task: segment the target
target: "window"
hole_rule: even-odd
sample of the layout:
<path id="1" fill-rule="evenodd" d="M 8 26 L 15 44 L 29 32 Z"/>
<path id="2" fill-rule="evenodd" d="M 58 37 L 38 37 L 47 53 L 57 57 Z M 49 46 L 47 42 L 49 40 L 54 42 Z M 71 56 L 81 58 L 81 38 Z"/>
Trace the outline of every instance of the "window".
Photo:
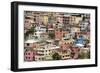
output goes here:
<path id="1" fill-rule="evenodd" d="M 36 21 L 36 18 L 34 18 L 34 21 Z"/>
<path id="2" fill-rule="evenodd" d="M 27 60 L 27 57 L 26 58 Z"/>
<path id="3" fill-rule="evenodd" d="M 28 23 L 30 21 L 25 21 L 25 23 Z"/>
<path id="4" fill-rule="evenodd" d="M 63 37 L 65 37 L 65 34 L 63 34 Z"/>
<path id="5" fill-rule="evenodd" d="M 38 59 L 41 60 L 41 58 Z"/>
<path id="6" fill-rule="evenodd" d="M 30 53 L 27 54 L 30 55 Z"/>
<path id="7" fill-rule="evenodd" d="M 71 55 L 66 55 L 69 57 Z"/>
<path id="8" fill-rule="evenodd" d="M 60 47 L 63 48 L 63 46 Z"/>
<path id="9" fill-rule="evenodd" d="M 27 46 L 29 46 L 29 43 L 27 43 Z"/>
<path id="10" fill-rule="evenodd" d="M 47 53 L 47 50 L 46 51 Z"/>
<path id="11" fill-rule="evenodd" d="M 62 29 L 60 29 L 60 32 L 62 32 Z"/>
<path id="12" fill-rule="evenodd" d="M 41 59 L 44 60 L 44 58 Z"/>
<path id="13" fill-rule="evenodd" d="M 35 54 L 33 51 L 33 56 Z"/>
<path id="14" fill-rule="evenodd" d="M 31 58 L 29 57 L 28 57 L 29 59 Z"/>

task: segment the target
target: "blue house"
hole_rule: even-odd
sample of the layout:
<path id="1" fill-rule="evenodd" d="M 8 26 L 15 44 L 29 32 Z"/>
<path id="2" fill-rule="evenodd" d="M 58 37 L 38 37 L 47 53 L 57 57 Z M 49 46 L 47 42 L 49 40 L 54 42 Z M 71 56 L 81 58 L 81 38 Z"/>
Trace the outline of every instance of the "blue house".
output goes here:
<path id="1" fill-rule="evenodd" d="M 80 46 L 84 46 L 85 42 L 85 40 L 83 36 L 81 36 L 75 40 L 75 45 Z"/>

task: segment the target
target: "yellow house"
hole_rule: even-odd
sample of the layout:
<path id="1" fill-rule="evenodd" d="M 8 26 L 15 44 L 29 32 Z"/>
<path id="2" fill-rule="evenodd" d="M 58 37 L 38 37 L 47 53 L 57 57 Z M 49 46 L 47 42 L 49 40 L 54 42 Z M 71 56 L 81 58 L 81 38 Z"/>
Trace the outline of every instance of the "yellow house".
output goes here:
<path id="1" fill-rule="evenodd" d="M 75 17 L 75 23 L 78 24 L 79 24 L 80 21 L 82 21 L 82 17 Z"/>
<path id="2" fill-rule="evenodd" d="M 46 26 L 48 22 L 48 16 L 46 15 L 44 16 L 43 17 L 43 22 Z"/>
<path id="3" fill-rule="evenodd" d="M 70 24 L 78 24 L 79 26 L 79 22 L 82 21 L 82 17 L 72 16 L 68 17 L 70 18 L 69 21 Z"/>
<path id="4" fill-rule="evenodd" d="M 80 32 L 80 28 L 78 27 L 73 27 L 72 29 L 71 27 L 71 32 Z"/>

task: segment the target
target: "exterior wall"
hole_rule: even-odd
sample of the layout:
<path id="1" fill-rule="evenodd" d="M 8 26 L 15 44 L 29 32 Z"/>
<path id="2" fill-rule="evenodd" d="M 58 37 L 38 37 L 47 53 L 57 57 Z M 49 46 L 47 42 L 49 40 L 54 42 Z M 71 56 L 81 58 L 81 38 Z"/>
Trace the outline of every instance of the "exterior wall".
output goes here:
<path id="1" fill-rule="evenodd" d="M 55 31 L 55 39 L 62 39 L 63 35 L 63 30 L 62 29 L 58 29 L 56 30 Z"/>
<path id="2" fill-rule="evenodd" d="M 43 22 L 46 26 L 48 22 L 48 16 L 44 16 L 44 17 L 43 21 L 44 20 Z"/>
<path id="3" fill-rule="evenodd" d="M 25 19 L 24 28 L 26 29 L 30 29 L 32 25 L 31 22 L 31 20 L 29 19 Z"/>
<path id="4" fill-rule="evenodd" d="M 39 26 L 36 26 L 35 29 L 37 32 L 45 33 L 46 31 L 46 27 L 43 25 Z"/>
<path id="5" fill-rule="evenodd" d="M 78 24 L 79 24 L 80 21 L 82 21 L 82 17 L 76 17 L 75 19 L 75 23 Z"/>
<path id="6" fill-rule="evenodd" d="M 65 44 L 63 43 L 70 44 L 71 44 L 75 41 L 72 39 L 68 40 L 63 40 L 58 43 L 61 44 Z"/>
<path id="7" fill-rule="evenodd" d="M 50 49 L 46 49 L 45 52 L 45 59 L 48 60 L 52 60 L 52 50 Z"/>
<path id="8" fill-rule="evenodd" d="M 52 50 L 51 49 L 50 50 L 48 46 L 48 48 L 44 46 L 44 48 L 39 49 L 38 47 L 37 51 L 37 55 L 38 54 L 35 59 L 36 60 L 40 60 L 38 61 L 45 60 L 51 60 L 52 59 L 51 54 L 52 54 Z"/>
<path id="9" fill-rule="evenodd" d="M 63 38 L 61 39 L 66 40 L 67 40 L 71 39 L 72 35 L 71 37 L 71 33 L 65 32 L 67 33 L 63 33 Z"/>
<path id="10" fill-rule="evenodd" d="M 70 16 L 69 19 L 69 24 L 73 25 L 74 23 L 75 25 L 75 16 Z"/>
<path id="11" fill-rule="evenodd" d="M 34 61 L 35 59 L 35 53 L 32 51 L 27 51 L 23 54 L 25 54 L 24 59 L 26 61 Z"/>
<path id="12" fill-rule="evenodd" d="M 44 56 L 36 55 L 35 57 L 35 61 L 41 61 L 45 60 L 45 57 Z"/>
<path id="13" fill-rule="evenodd" d="M 72 58 L 71 57 L 71 53 L 72 52 L 68 51 L 64 53 L 63 52 L 59 54 L 62 56 L 60 57 L 64 60 Z"/>
<path id="14" fill-rule="evenodd" d="M 80 30 L 86 27 L 86 25 L 90 25 L 88 24 L 89 22 L 89 18 L 87 18 L 87 15 L 86 18 L 88 19 L 82 19 L 82 18 L 86 16 L 80 16 L 84 14 L 77 14 L 79 15 L 72 13 L 65 13 L 57 12 L 59 13 L 53 12 L 45 12 L 29 11 L 29 14 L 26 14 L 25 17 L 25 32 L 33 26 L 35 27 L 35 32 L 33 31 L 35 33 L 31 34 L 31 33 L 29 34 L 27 39 L 29 40 L 25 42 L 24 50 L 31 49 L 31 51 L 25 51 L 25 60 L 30 61 L 34 60 L 33 59 L 37 61 L 48 60 L 53 60 L 52 57 L 52 55 L 56 52 L 61 55 L 61 57 L 63 60 L 68 59 L 72 57 L 73 59 L 77 59 L 78 58 L 79 48 L 80 44 L 76 44 L 81 42 L 78 41 L 82 41 L 84 41 L 84 39 L 81 40 L 80 37 L 80 36 L 85 35 L 83 36 L 86 40 L 85 41 L 87 42 L 85 42 L 86 44 L 82 43 L 85 48 L 87 48 L 87 44 L 89 44 L 91 43 L 87 43 L 90 41 L 86 39 L 91 39 L 90 38 L 89 34 L 84 34 L 87 32 L 91 32 L 88 30 L 86 31 Z M 33 51 L 34 49 L 37 53 L 35 58 L 34 59 L 34 54 L 32 58 L 32 52 L 35 52 Z M 72 50 L 69 53 L 68 49 Z M 76 47 L 77 45 L 78 47 L 77 49 Z M 72 53 L 74 54 L 69 54 Z M 73 47 L 74 45 L 75 47 Z"/>
<path id="15" fill-rule="evenodd" d="M 78 57 L 78 53 L 80 49 L 77 47 L 73 47 L 72 49 L 71 47 L 72 54 L 73 52 L 72 57 L 73 59 L 77 59 Z"/>
<path id="16" fill-rule="evenodd" d="M 63 17 L 63 23 L 65 24 L 69 24 L 69 19 L 71 18 L 67 17 Z"/>
<path id="17" fill-rule="evenodd" d="M 24 44 L 25 48 L 36 48 L 36 43 L 26 43 Z"/>
<path id="18" fill-rule="evenodd" d="M 63 23 L 63 17 L 59 16 L 57 18 L 57 22 L 62 23 Z"/>
<path id="19" fill-rule="evenodd" d="M 80 28 L 76 27 L 73 27 L 71 30 L 71 32 L 80 32 Z"/>
<path id="20" fill-rule="evenodd" d="M 81 22 L 80 26 L 82 31 L 86 31 L 88 27 L 89 23 L 90 22 L 83 21 L 85 22 Z"/>
<path id="21" fill-rule="evenodd" d="M 61 47 L 62 50 L 67 50 L 69 47 L 68 48 L 69 44 L 63 43 L 62 43 L 60 47 Z"/>

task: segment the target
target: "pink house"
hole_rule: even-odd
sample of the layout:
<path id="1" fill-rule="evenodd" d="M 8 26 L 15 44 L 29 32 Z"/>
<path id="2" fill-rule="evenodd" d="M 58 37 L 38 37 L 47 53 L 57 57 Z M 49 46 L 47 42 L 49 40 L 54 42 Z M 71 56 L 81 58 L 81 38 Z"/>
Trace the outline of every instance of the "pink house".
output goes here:
<path id="1" fill-rule="evenodd" d="M 35 61 L 35 57 L 36 53 L 35 51 L 27 50 L 29 51 L 25 51 L 24 54 L 24 60 L 27 61 Z"/>
<path id="2" fill-rule="evenodd" d="M 58 29 L 56 30 L 55 31 L 55 39 L 59 39 L 58 40 L 62 39 L 63 35 L 63 30 L 62 29 Z"/>
<path id="3" fill-rule="evenodd" d="M 78 57 L 78 53 L 80 49 L 77 47 L 72 47 L 71 49 L 72 53 L 72 57 L 73 59 L 77 59 Z"/>

